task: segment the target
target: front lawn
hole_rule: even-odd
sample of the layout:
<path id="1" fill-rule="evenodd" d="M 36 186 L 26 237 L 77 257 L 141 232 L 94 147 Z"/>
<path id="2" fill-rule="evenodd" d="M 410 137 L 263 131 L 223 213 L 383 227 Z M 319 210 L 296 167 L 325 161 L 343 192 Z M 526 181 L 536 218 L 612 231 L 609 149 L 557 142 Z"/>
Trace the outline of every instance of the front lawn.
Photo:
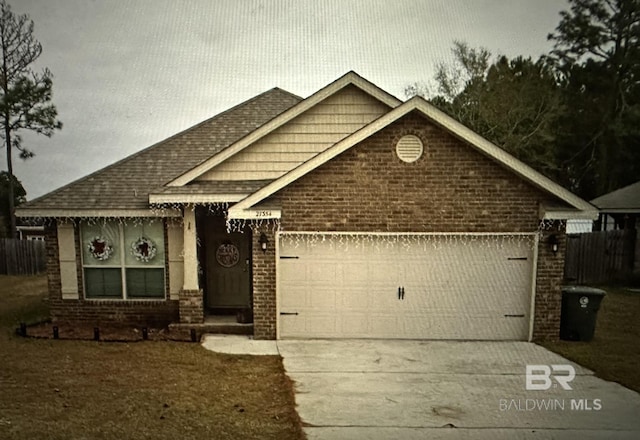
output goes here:
<path id="1" fill-rule="evenodd" d="M 0 276 L 0 438 L 4 440 L 15 439 L 218 439 L 300 439 L 304 437 L 294 406 L 292 386 L 285 374 L 280 358 L 275 356 L 258 357 L 222 355 L 207 351 L 198 344 L 171 342 L 110 343 L 85 341 L 32 339 L 15 336 L 15 328 L 20 321 L 34 322 L 46 316 L 46 281 L 44 277 L 16 277 Z"/>
<path id="2" fill-rule="evenodd" d="M 621 288 L 603 287 L 607 294 L 602 303 L 597 316 L 595 337 L 591 342 L 573 342 L 567 341 L 547 342 L 540 344 L 569 359 L 594 371 L 597 376 L 610 381 L 614 381 L 634 390 L 640 392 L 640 292 L 630 292 Z"/>

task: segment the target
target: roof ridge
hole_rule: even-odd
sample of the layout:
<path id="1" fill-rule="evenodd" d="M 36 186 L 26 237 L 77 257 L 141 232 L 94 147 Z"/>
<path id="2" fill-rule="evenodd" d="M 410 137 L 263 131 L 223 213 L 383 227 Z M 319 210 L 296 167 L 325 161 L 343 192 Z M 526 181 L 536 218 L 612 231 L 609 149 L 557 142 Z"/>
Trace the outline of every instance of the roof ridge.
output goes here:
<path id="1" fill-rule="evenodd" d="M 275 87 L 267 91 L 278 91 L 283 92 L 296 99 L 298 99 L 301 101 L 305 99 L 305 98 L 300 97 L 300 96 L 286 90 L 279 87 Z"/>

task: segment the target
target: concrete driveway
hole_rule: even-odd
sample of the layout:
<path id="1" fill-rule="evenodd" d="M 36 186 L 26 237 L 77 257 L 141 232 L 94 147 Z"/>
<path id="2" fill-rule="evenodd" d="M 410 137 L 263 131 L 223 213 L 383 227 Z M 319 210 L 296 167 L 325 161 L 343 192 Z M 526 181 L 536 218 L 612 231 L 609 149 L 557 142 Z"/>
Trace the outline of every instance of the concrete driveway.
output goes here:
<path id="1" fill-rule="evenodd" d="M 534 344 L 522 342 L 462 342 L 375 340 L 306 340 L 302 341 L 278 341 L 277 345 L 287 373 L 295 383 L 297 408 L 309 439 L 443 439 L 466 438 L 507 439 L 640 439 L 640 395 L 615 383 L 604 381 L 593 376 L 592 372 Z M 526 390 L 526 369 L 527 365 L 568 365 L 574 366 L 576 377 L 566 384 L 573 390 L 566 390 L 557 381 L 547 382 L 544 369 L 532 372 L 541 376 L 529 384 L 550 388 L 546 390 Z M 569 372 L 557 371 L 560 381 Z"/>

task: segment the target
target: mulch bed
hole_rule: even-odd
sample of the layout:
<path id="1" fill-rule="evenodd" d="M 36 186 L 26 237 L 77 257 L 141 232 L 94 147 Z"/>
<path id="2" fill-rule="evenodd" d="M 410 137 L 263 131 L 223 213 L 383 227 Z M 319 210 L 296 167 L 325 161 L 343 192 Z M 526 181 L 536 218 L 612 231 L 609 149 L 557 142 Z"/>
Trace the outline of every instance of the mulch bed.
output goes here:
<path id="1" fill-rule="evenodd" d="M 193 342 L 190 331 L 186 329 L 152 328 L 147 328 L 137 327 L 111 324 L 89 325 L 85 323 L 59 322 L 54 324 L 50 322 L 44 322 L 26 326 L 26 337 L 50 339 L 55 339 L 54 334 L 54 327 L 57 327 L 57 339 L 74 340 L 97 340 L 107 342 L 135 342 L 147 340 L 156 341 L 172 341 Z M 200 340 L 201 335 L 197 334 L 196 341 Z M 15 330 L 20 335 L 20 328 Z"/>

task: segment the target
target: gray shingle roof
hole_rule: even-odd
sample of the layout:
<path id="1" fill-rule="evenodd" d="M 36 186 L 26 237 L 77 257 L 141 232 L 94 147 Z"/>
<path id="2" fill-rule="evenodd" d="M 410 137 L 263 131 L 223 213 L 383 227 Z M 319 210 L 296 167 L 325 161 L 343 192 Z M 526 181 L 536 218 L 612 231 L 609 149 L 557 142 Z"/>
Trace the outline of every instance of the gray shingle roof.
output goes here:
<path id="1" fill-rule="evenodd" d="M 606 194 L 592 200 L 590 202 L 603 211 L 612 210 L 620 212 L 624 211 L 631 212 L 635 212 L 640 211 L 640 181 Z"/>
<path id="2" fill-rule="evenodd" d="M 281 89 L 274 88 L 169 138 L 63 187 L 20 206 L 18 215 L 33 212 L 51 210 L 132 210 L 148 209 L 149 205 L 148 194 L 163 192 L 163 185 L 218 153 L 227 147 L 299 102 L 303 99 Z"/>

